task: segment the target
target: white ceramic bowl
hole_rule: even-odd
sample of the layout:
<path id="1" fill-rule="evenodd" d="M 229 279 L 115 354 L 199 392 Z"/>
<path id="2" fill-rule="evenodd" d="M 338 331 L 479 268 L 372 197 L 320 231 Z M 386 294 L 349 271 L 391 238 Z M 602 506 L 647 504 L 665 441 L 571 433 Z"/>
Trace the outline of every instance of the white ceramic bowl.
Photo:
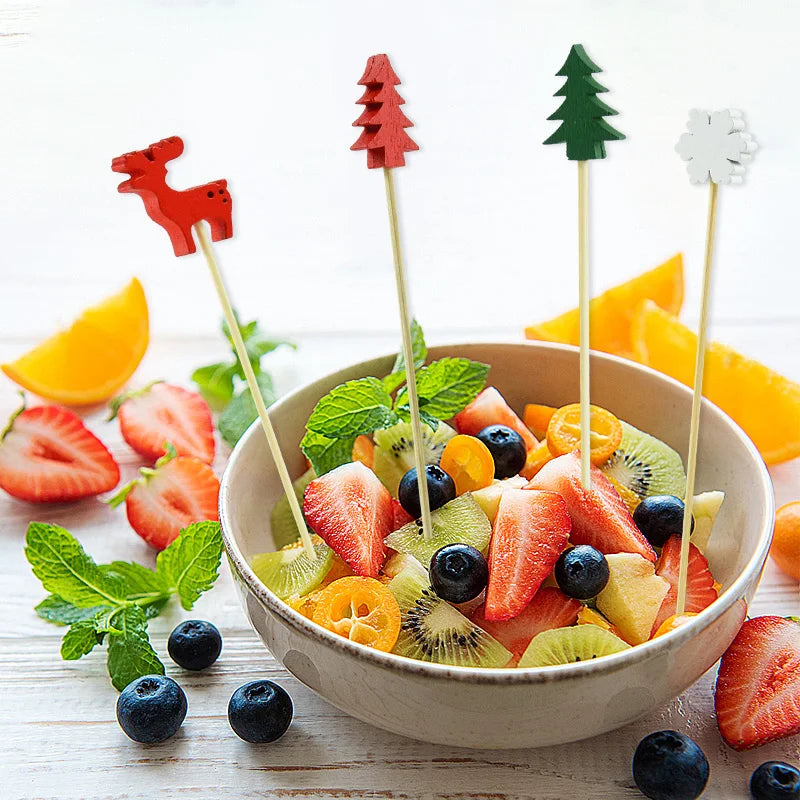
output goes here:
<path id="1" fill-rule="evenodd" d="M 305 685 L 348 714 L 387 730 L 434 743 L 481 748 L 504 748 L 545 746 L 594 736 L 628 723 L 678 695 L 718 660 L 738 631 L 761 574 L 771 539 L 774 505 L 771 483 L 762 459 L 743 431 L 713 404 L 703 404 L 697 490 L 724 489 L 726 495 L 707 554 L 715 577 L 724 587 L 718 600 L 681 629 L 629 650 L 591 662 L 534 669 L 472 669 L 429 664 L 371 650 L 318 627 L 283 603 L 257 579 L 248 562 L 253 555 L 273 548 L 268 518 L 282 490 L 259 425 L 252 426 L 235 448 L 223 478 L 220 497 L 220 517 L 229 560 L 248 618 L 272 654 Z M 598 353 L 592 353 L 592 401 L 664 441 L 685 455 L 691 402 L 691 391 L 673 380 L 634 363 Z M 541 343 L 465 344 L 433 348 L 430 357 L 464 356 L 491 364 L 488 384 L 495 385 L 518 412 L 528 401 L 558 406 L 578 400 L 578 355 L 575 348 Z M 292 474 L 300 475 L 306 467 L 298 446 L 309 414 L 322 394 L 346 380 L 389 372 L 393 355 L 355 365 L 301 388 L 277 402 L 269 412 Z"/>

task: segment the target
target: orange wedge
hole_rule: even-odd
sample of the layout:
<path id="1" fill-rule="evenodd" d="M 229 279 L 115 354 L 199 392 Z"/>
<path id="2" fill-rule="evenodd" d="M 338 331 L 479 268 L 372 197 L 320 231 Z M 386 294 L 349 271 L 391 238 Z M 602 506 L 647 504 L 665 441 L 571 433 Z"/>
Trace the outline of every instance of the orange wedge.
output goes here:
<path id="1" fill-rule="evenodd" d="M 85 310 L 71 327 L 54 335 L 12 363 L 2 365 L 3 372 L 22 387 L 44 398 L 68 405 L 83 405 L 104 401 L 119 391 L 138 366 L 147 348 L 149 340 L 149 317 L 146 299 L 140 282 L 134 278 L 122 291 Z"/>
<path id="2" fill-rule="evenodd" d="M 741 426 L 756 445 L 767 464 L 774 464 L 800 456 L 800 385 L 780 375 L 759 362 L 750 359 L 722 344 L 713 341 L 709 346 L 705 362 L 704 395 L 728 414 Z M 697 336 L 673 316 L 646 300 L 637 308 L 632 325 L 634 356 L 638 361 L 667 374 L 691 387 L 693 383 Z"/>
<path id="3" fill-rule="evenodd" d="M 682 254 L 677 254 L 663 264 L 611 289 L 591 300 L 590 306 L 591 322 L 590 336 L 592 348 L 598 350 L 630 358 L 633 350 L 630 327 L 635 308 L 645 299 L 653 300 L 657 305 L 673 314 L 679 314 L 683 300 L 683 269 Z M 525 338 L 579 345 L 579 326 L 578 309 L 573 310 L 544 323 L 527 327 L 525 331 Z"/>

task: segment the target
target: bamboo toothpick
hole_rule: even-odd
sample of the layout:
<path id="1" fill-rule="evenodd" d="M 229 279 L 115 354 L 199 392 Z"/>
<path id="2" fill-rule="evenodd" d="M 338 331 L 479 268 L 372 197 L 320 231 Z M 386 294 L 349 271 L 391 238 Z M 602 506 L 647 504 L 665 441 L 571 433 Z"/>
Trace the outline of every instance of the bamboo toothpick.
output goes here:
<path id="1" fill-rule="evenodd" d="M 422 424 L 420 419 L 413 351 L 410 328 L 411 318 L 409 311 L 404 268 L 400 238 L 392 169 L 383 167 L 395 274 L 398 304 L 402 336 L 402 346 L 406 370 L 406 382 L 413 439 L 413 451 L 417 474 L 423 534 L 426 540 L 432 537 L 432 525 L 427 483 L 426 466 L 422 444 Z"/>
<path id="2" fill-rule="evenodd" d="M 591 460 L 590 377 L 590 297 L 589 274 L 588 233 L 588 161 L 582 160 L 577 162 L 578 170 L 578 244 L 579 266 L 579 308 L 580 348 L 579 359 L 580 381 L 580 429 L 581 475 L 582 486 L 587 490 L 591 485 Z"/>
<path id="3" fill-rule="evenodd" d="M 747 133 L 742 113 L 734 108 L 711 112 L 699 109 L 689 111 L 688 131 L 681 135 L 674 149 L 686 163 L 691 183 L 698 184 L 709 182 L 709 195 L 706 230 L 701 304 L 695 366 L 688 452 L 685 503 L 682 526 L 676 609 L 676 615 L 685 613 L 692 518 L 698 452 L 700 418 L 707 339 L 716 220 L 718 184 L 742 184 L 746 166 L 757 146 L 751 135 Z"/>
<path id="4" fill-rule="evenodd" d="M 688 452 L 685 503 L 682 531 L 678 588 L 676 606 L 676 615 L 683 614 L 685 609 L 689 552 L 699 436 L 700 409 L 701 411 L 705 355 L 707 347 L 707 334 L 710 300 L 718 184 L 712 181 L 709 185 L 709 199 L 705 248 L 701 306 L 695 366 Z"/>
<path id="5" fill-rule="evenodd" d="M 311 561 L 316 560 L 316 553 L 309 533 L 284 459 L 255 376 L 224 281 L 202 221 L 193 226 L 201 249 L 206 259 L 215 288 L 217 292 L 236 352 L 243 369 L 247 383 L 275 464 L 307 557 Z"/>

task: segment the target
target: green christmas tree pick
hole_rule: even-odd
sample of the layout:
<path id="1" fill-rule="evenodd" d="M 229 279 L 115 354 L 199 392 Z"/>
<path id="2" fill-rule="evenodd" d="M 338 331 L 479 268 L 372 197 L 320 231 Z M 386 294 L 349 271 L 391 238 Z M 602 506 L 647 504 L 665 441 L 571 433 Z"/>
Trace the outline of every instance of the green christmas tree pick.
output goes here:
<path id="1" fill-rule="evenodd" d="M 561 125 L 543 144 L 566 144 L 567 159 L 579 161 L 606 158 L 604 142 L 625 139 L 624 135 L 613 128 L 604 118 L 618 113 L 596 95 L 609 91 L 591 76 L 602 71 L 588 56 L 582 44 L 574 44 L 564 64 L 556 74 L 566 78 L 565 84 L 553 95 L 564 97 L 562 104 L 548 119 L 561 121 Z"/>

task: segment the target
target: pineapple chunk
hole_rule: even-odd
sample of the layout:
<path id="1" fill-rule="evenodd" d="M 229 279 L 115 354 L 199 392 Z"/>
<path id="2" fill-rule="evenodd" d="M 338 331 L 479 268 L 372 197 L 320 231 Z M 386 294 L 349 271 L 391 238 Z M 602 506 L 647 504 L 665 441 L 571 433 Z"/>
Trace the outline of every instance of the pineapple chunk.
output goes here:
<path id="1" fill-rule="evenodd" d="M 649 639 L 652 626 L 670 586 L 667 580 L 655 574 L 655 566 L 641 555 L 633 553 L 606 554 L 610 573 L 608 582 L 597 598 L 597 608 L 620 632 L 623 638 L 631 644 L 639 644 Z"/>
<path id="2" fill-rule="evenodd" d="M 695 522 L 695 527 L 690 540 L 700 551 L 704 553 L 711 535 L 716 517 L 725 498 L 725 493 L 721 491 L 711 491 L 699 494 L 694 497 L 692 510 Z"/>
<path id="3" fill-rule="evenodd" d="M 488 486 L 472 492 L 472 496 L 477 502 L 488 518 L 493 523 L 498 509 L 501 497 L 504 491 L 511 488 L 520 489 L 529 482 L 524 478 L 520 476 L 515 476 L 502 480 L 495 480 Z"/>

